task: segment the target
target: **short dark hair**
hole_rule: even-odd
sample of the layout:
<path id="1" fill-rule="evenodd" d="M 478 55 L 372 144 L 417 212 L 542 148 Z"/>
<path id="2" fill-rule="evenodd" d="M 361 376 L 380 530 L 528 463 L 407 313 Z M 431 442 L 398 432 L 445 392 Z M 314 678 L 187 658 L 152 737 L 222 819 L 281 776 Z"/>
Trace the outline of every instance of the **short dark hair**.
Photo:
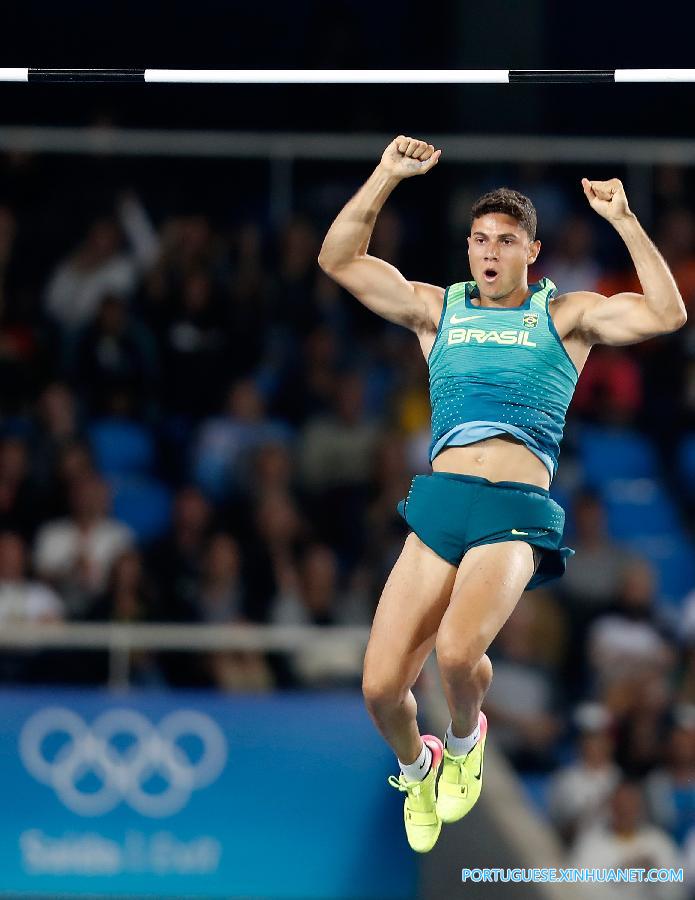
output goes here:
<path id="1" fill-rule="evenodd" d="M 517 220 L 527 233 L 531 241 L 535 240 L 537 224 L 537 215 L 534 205 L 528 197 L 510 188 L 503 187 L 487 193 L 478 199 L 471 208 L 471 226 L 474 220 L 486 214 L 495 213 L 503 213 Z"/>

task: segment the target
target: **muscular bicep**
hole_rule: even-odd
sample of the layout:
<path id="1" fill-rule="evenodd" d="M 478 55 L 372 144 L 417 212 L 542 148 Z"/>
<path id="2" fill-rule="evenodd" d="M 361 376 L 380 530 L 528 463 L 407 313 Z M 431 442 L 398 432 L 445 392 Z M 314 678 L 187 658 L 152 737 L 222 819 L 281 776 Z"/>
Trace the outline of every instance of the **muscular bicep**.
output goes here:
<path id="1" fill-rule="evenodd" d="M 440 309 L 444 292 L 443 288 L 419 282 L 410 282 L 392 265 L 380 259 L 364 254 L 340 266 L 326 270 L 327 274 L 359 300 L 365 306 L 386 320 L 404 326 L 417 333 L 427 328 L 432 322 L 438 300 Z"/>
<path id="2" fill-rule="evenodd" d="M 601 344 L 615 346 L 634 344 L 672 330 L 646 305 L 643 295 L 635 293 L 622 293 L 607 297 L 598 294 L 582 293 L 581 310 L 579 316 L 578 329 L 593 344 Z"/>

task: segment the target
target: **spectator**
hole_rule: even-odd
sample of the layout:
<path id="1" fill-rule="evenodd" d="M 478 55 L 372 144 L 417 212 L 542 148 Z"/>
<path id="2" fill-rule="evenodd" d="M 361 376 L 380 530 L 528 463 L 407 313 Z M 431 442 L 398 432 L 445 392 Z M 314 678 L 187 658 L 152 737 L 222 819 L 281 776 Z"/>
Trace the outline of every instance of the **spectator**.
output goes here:
<path id="1" fill-rule="evenodd" d="M 52 481 L 56 474 L 60 452 L 63 448 L 80 439 L 81 433 L 75 396 L 67 385 L 57 380 L 46 385 L 38 399 L 31 441 L 31 459 L 32 479 L 41 492 L 50 490 Z"/>
<path id="2" fill-rule="evenodd" d="M 90 416 L 107 415 L 114 411 L 114 404 L 121 395 L 125 395 L 129 405 L 138 416 L 152 417 L 156 409 L 159 372 L 156 345 L 148 330 L 130 315 L 123 299 L 107 293 L 103 298 L 95 319 L 86 325 L 77 340 L 70 366 L 72 380 L 76 388 L 80 390 Z"/>
<path id="3" fill-rule="evenodd" d="M 594 255 L 594 234 L 591 221 L 585 216 L 574 215 L 564 222 L 555 238 L 553 251 L 543 265 L 545 270 L 552 273 L 552 279 L 561 294 L 576 291 L 595 291 L 601 273 L 601 269 Z"/>
<path id="4" fill-rule="evenodd" d="M 574 533 L 572 545 L 575 550 L 575 555 L 560 583 L 560 591 L 570 603 L 578 623 L 586 623 L 598 613 L 610 606 L 619 590 L 619 586 L 624 572 L 632 560 L 632 555 L 614 541 L 607 532 L 605 511 L 599 495 L 586 490 L 575 495 L 572 502 Z"/>
<path id="5" fill-rule="evenodd" d="M 253 618 L 256 612 L 248 601 L 247 594 L 241 576 L 241 564 L 239 546 L 229 534 L 218 533 L 212 536 L 205 555 L 198 602 L 198 612 L 202 621 L 222 625 L 239 625 Z M 251 691 L 268 690 L 273 686 L 273 675 L 262 653 L 235 651 L 225 651 L 209 654 L 209 664 L 215 682 L 223 689 Z"/>
<path id="6" fill-rule="evenodd" d="M 120 199 L 118 206 L 119 223 L 110 218 L 101 218 L 91 225 L 84 241 L 70 257 L 58 265 L 47 286 L 45 296 L 46 311 L 64 333 L 71 333 L 91 320 L 105 295 L 112 294 L 128 299 L 135 290 L 138 274 L 154 263 L 158 250 L 158 241 L 142 206 L 133 194 Z M 121 228 L 125 231 L 133 249 L 129 253 L 121 248 Z"/>
<path id="7" fill-rule="evenodd" d="M 572 401 L 573 411 L 587 419 L 609 425 L 624 426 L 632 424 L 643 401 L 642 379 L 640 369 L 633 356 L 616 347 L 606 346 L 598 346 L 594 348 L 583 370 Z"/>
<path id="8" fill-rule="evenodd" d="M 240 550 L 237 543 L 232 536 L 221 532 L 212 535 L 204 556 L 201 583 L 197 598 L 197 611 L 201 621 L 213 623 L 233 622 L 244 619 L 246 603 L 244 587 L 241 578 Z"/>
<path id="9" fill-rule="evenodd" d="M 649 808 L 653 818 L 659 825 L 669 832 L 676 841 L 682 844 L 690 827 L 695 823 L 695 707 L 676 709 L 676 722 L 667 737 L 667 748 L 665 765 L 654 771 L 647 777 L 646 792 Z"/>
<path id="10" fill-rule="evenodd" d="M 238 229 L 234 246 L 235 255 L 232 274 L 229 280 L 229 302 L 227 310 L 227 327 L 234 343 L 234 351 L 227 360 L 228 377 L 238 378 L 251 374 L 260 363 L 266 349 L 267 336 L 273 324 L 271 301 L 272 286 L 262 255 L 262 233 L 259 227 L 251 223 L 247 223 Z"/>
<path id="11" fill-rule="evenodd" d="M 24 538 L 31 538 L 37 523 L 35 518 L 39 512 L 36 507 L 35 492 L 30 480 L 29 456 L 26 442 L 19 437 L 9 436 L 0 441 L 0 530 L 14 530 L 20 532 Z"/>
<path id="12" fill-rule="evenodd" d="M 15 242 L 17 229 L 16 217 L 11 209 L 5 205 L 0 205 L 0 316 L 8 307 L 7 286 L 7 279 Z"/>
<path id="13" fill-rule="evenodd" d="M 616 760 L 625 774 L 632 779 L 641 779 L 664 762 L 664 736 L 668 734 L 670 721 L 669 711 L 674 701 L 672 688 L 667 673 L 656 675 L 647 669 L 642 677 L 636 676 L 615 681 L 606 692 L 604 701 L 611 709 L 616 721 Z"/>
<path id="14" fill-rule="evenodd" d="M 613 610 L 599 617 L 590 628 L 587 640 L 587 652 L 592 672 L 601 690 L 608 690 L 615 682 L 637 679 L 641 681 L 650 674 L 654 677 L 669 671 L 675 662 L 674 649 L 664 634 L 654 611 L 655 579 L 653 570 L 647 561 L 636 559 L 623 572 Z"/>
<path id="15" fill-rule="evenodd" d="M 681 291 L 686 307 L 690 307 L 695 297 L 695 217 L 689 210 L 682 207 L 667 209 L 658 224 L 655 242 L 668 264 Z M 642 288 L 633 266 L 622 271 L 608 273 L 600 279 L 596 289 L 600 293 L 609 296 L 622 292 L 634 292 L 641 293 Z"/>
<path id="16" fill-rule="evenodd" d="M 315 285 L 319 272 L 316 262 L 319 250 L 319 239 L 314 225 L 305 218 L 298 216 L 287 222 L 280 233 L 278 260 L 276 275 L 276 295 L 273 313 L 290 333 L 303 334 L 313 327 L 319 319 L 318 311 L 315 304 Z"/>
<path id="17" fill-rule="evenodd" d="M 118 555 L 112 563 L 105 591 L 97 597 L 86 613 L 85 618 L 96 621 L 106 621 L 122 623 L 137 623 L 151 620 L 154 607 L 154 591 L 145 571 L 140 553 L 136 549 L 128 548 Z M 140 687 L 162 687 L 165 682 L 154 653 L 146 650 L 132 650 L 129 655 L 129 682 Z M 105 652 L 88 652 L 79 653 L 79 660 L 84 671 L 89 673 L 89 680 L 94 683 L 104 683 L 109 677 L 109 655 Z"/>
<path id="18" fill-rule="evenodd" d="M 72 618 L 83 615 L 90 601 L 105 587 L 109 571 L 115 558 L 133 543 L 133 535 L 126 526 L 108 516 L 109 500 L 107 485 L 97 475 L 84 475 L 70 487 L 70 517 L 48 522 L 41 527 L 35 539 L 34 558 L 37 572 L 57 587 L 63 596 Z"/>
<path id="19" fill-rule="evenodd" d="M 295 426 L 301 426 L 307 419 L 328 414 L 336 388 L 338 367 L 341 360 L 341 352 L 337 335 L 325 325 L 313 326 L 303 340 L 301 352 L 289 354 L 289 358 L 273 364 L 269 359 L 266 365 L 268 369 L 264 376 L 272 385 L 271 411 Z"/>
<path id="20" fill-rule="evenodd" d="M 284 423 L 266 417 L 263 398 L 252 379 L 242 379 L 234 384 L 229 390 L 224 414 L 207 420 L 200 427 L 193 452 L 192 469 L 196 483 L 214 501 L 220 502 L 241 493 L 250 476 L 250 466 L 252 453 L 262 445 L 272 441 L 286 442 L 290 440 L 290 431 Z"/>
<path id="21" fill-rule="evenodd" d="M 212 272 L 217 268 L 223 251 L 220 240 L 215 234 L 209 219 L 200 213 L 171 219 L 164 233 L 161 259 L 173 281 L 180 284 L 187 275 L 204 271 Z"/>
<path id="22" fill-rule="evenodd" d="M 575 711 L 574 719 L 578 732 L 576 761 L 556 771 L 552 777 L 549 793 L 549 810 L 551 818 L 566 843 L 571 844 L 577 833 L 603 817 L 606 802 L 621 779 L 621 772 L 614 759 L 615 744 L 611 731 L 611 717 L 608 710 L 598 704 L 585 703 Z"/>
<path id="23" fill-rule="evenodd" d="M 304 548 L 297 566 L 285 583 L 284 588 L 278 596 L 271 614 L 271 621 L 275 624 L 286 625 L 314 625 L 325 626 L 345 623 L 361 604 L 362 598 L 347 595 L 339 589 L 338 569 L 336 556 L 329 547 L 316 543 L 311 543 Z M 362 654 L 351 645 L 346 647 L 318 645 L 304 648 L 291 656 L 291 665 L 294 675 L 300 684 L 318 686 L 343 682 L 354 683 L 359 680 Z M 369 624 L 362 617 L 361 624 Z"/>
<path id="24" fill-rule="evenodd" d="M 48 586 L 27 577 L 27 553 L 25 544 L 20 535 L 9 531 L 0 532 L 0 624 L 16 622 L 53 622 L 62 620 L 64 612 L 63 604 L 59 596 Z"/>
<path id="25" fill-rule="evenodd" d="M 378 596 L 392 568 L 401 552 L 404 540 L 409 530 L 407 525 L 396 510 L 397 503 L 407 495 L 412 477 L 407 458 L 407 446 L 403 435 L 397 431 L 385 431 L 375 448 L 372 466 L 371 495 L 365 518 L 365 556 L 373 576 L 372 595 Z"/>
<path id="26" fill-rule="evenodd" d="M 128 548 L 121 552 L 112 562 L 105 591 L 97 597 L 87 611 L 86 618 L 102 621 L 128 622 L 151 621 L 154 607 L 154 591 L 145 572 L 141 555 L 135 548 Z"/>
<path id="27" fill-rule="evenodd" d="M 388 343 L 393 345 L 389 350 L 389 360 L 392 370 L 397 372 L 397 378 L 392 391 L 390 404 L 391 418 L 397 428 L 406 436 L 409 467 L 419 473 L 425 473 L 430 471 L 429 446 L 431 441 L 430 420 L 431 415 L 429 395 L 426 386 L 426 364 L 420 353 L 412 346 L 408 346 L 410 335 L 400 334 L 389 339 Z"/>
<path id="28" fill-rule="evenodd" d="M 70 497 L 73 486 L 84 478 L 97 474 L 89 444 L 81 439 L 69 439 L 56 448 L 56 465 L 49 478 L 40 495 L 41 507 L 41 519 L 45 521 L 54 518 L 61 518 L 69 514 L 70 506 Z"/>
<path id="29" fill-rule="evenodd" d="M 26 285 L 16 283 L 17 279 L 12 277 L 14 266 L 14 248 L 16 233 L 16 217 L 9 207 L 0 204 L 0 384 L 12 385 L 12 390 L 3 394 L 3 412 L 20 412 L 31 399 L 36 388 L 35 368 L 38 346 L 36 330 L 30 312 L 27 308 Z"/>
<path id="30" fill-rule="evenodd" d="M 279 441 L 272 441 L 260 445 L 251 453 L 249 464 L 250 476 L 245 486 L 245 493 L 252 498 L 256 498 L 267 492 L 293 493 L 296 489 L 293 454 L 286 444 Z"/>
<path id="31" fill-rule="evenodd" d="M 252 511 L 252 525 L 244 537 L 243 552 L 246 572 L 245 579 L 256 611 L 254 617 L 258 620 L 265 618 L 275 593 L 288 590 L 294 582 L 294 561 L 299 550 L 310 538 L 309 526 L 297 503 L 289 493 L 281 490 L 268 490 L 258 497 Z"/>
<path id="32" fill-rule="evenodd" d="M 147 559 L 149 570 L 159 588 L 158 606 L 154 614 L 155 619 L 161 621 L 191 621 L 196 619 L 196 599 L 209 533 L 212 527 L 213 511 L 209 502 L 196 487 L 186 486 L 177 493 L 174 503 L 171 532 L 150 547 Z"/>
<path id="33" fill-rule="evenodd" d="M 645 822 L 642 791 L 638 785 L 625 780 L 614 791 L 611 797 L 608 823 L 595 825 L 580 834 L 571 852 L 569 863 L 581 868 L 678 868 L 681 864 L 677 848 L 669 836 L 659 828 Z M 687 894 L 683 884 L 638 882 L 634 883 L 617 882 L 613 883 L 596 883 L 592 885 L 592 894 L 597 897 L 614 898 L 627 897 L 642 900 L 666 900 L 670 898 L 685 900 Z"/>
<path id="34" fill-rule="evenodd" d="M 347 372 L 340 377 L 334 399 L 333 410 L 330 415 L 315 417 L 304 426 L 300 436 L 298 451 L 300 484 L 306 493 L 312 521 L 316 528 L 339 553 L 342 565 L 351 565 L 362 556 L 364 547 L 362 523 L 366 512 L 373 455 L 380 436 L 380 424 L 364 416 L 364 386 L 362 376 L 356 372 Z"/>
<path id="35" fill-rule="evenodd" d="M 685 872 L 690 873 L 695 872 L 695 824 L 693 824 L 685 840 L 684 852 Z M 690 878 L 692 878 L 691 873 Z"/>
<path id="36" fill-rule="evenodd" d="M 677 207 L 666 211 L 659 224 L 656 240 L 657 245 L 668 263 L 681 292 L 686 305 L 690 310 L 695 302 L 695 217 L 689 208 Z"/>
<path id="37" fill-rule="evenodd" d="M 9 531 L 0 532 L 0 627 L 18 623 L 48 623 L 62 621 L 64 614 L 64 606 L 58 595 L 47 586 L 28 577 L 26 547 L 21 535 Z M 50 654 L 29 650 L 5 650 L 0 654 L 0 678 L 4 681 L 13 681 L 53 680 L 56 669 L 50 665 Z"/>
<path id="38" fill-rule="evenodd" d="M 681 682 L 682 698 L 684 702 L 695 705 L 695 589 L 684 598 L 679 632 L 683 651 L 683 670 Z"/>
<path id="39" fill-rule="evenodd" d="M 515 766 L 523 771 L 548 771 L 553 767 L 556 741 L 562 731 L 562 722 L 558 715 L 559 699 L 551 672 L 538 664 L 533 639 L 534 617 L 533 595 L 525 594 L 501 631 L 492 650 L 494 677 L 484 705 L 499 745 L 507 754 Z"/>
<path id="40" fill-rule="evenodd" d="M 573 497 L 572 503 L 574 530 L 574 535 L 571 541 L 575 554 L 559 585 L 573 638 L 568 648 L 564 670 L 564 680 L 572 696 L 577 698 L 581 696 L 589 677 L 585 657 L 585 640 L 590 623 L 599 615 L 606 612 L 615 602 L 625 570 L 631 563 L 632 555 L 613 540 L 608 533 L 604 508 L 599 496 L 589 491 L 582 491 Z"/>
<path id="41" fill-rule="evenodd" d="M 173 315 L 167 315 L 165 322 L 159 330 L 164 371 L 164 399 L 167 410 L 195 419 L 214 410 L 222 400 L 222 386 L 227 382 L 227 362 L 233 351 L 225 325 L 225 313 L 211 275 L 207 270 L 186 271 L 180 287 L 175 295 L 176 305 Z"/>
<path id="42" fill-rule="evenodd" d="M 686 429 L 691 430 L 695 429 L 695 322 L 690 318 L 685 328 L 674 337 L 674 346 L 668 346 L 671 353 L 667 366 L 663 366 L 659 374 L 659 383 L 675 375 L 676 382 L 674 396 L 679 415 L 674 423 L 679 426 L 675 435 L 676 439 Z M 659 410 L 660 414 L 659 421 L 663 423 L 663 405 Z"/>

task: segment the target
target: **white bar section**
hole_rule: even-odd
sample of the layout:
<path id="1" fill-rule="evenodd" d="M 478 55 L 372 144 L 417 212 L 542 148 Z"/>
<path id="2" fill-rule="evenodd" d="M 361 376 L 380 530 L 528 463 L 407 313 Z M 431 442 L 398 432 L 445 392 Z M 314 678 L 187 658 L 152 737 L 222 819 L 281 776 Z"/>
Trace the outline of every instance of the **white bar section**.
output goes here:
<path id="1" fill-rule="evenodd" d="M 276 160 L 308 160 L 342 162 L 375 162 L 395 135 L 378 133 L 348 134 L 273 132 L 243 132 L 16 126 L 0 126 L 0 151 L 14 151 L 73 155 L 104 155 L 123 156 Z M 482 135 L 440 134 L 427 136 L 434 145 L 443 149 L 442 161 L 457 164 L 506 162 L 599 163 L 695 165 L 695 139 L 597 138 L 554 136 Z"/>
<path id="2" fill-rule="evenodd" d="M 66 622 L 57 624 L 5 624 L 0 631 L 0 648 L 110 649 L 114 648 L 132 650 L 152 649 L 188 652 L 236 650 L 251 651 L 295 651 L 320 646 L 337 649 L 354 649 L 361 652 L 366 648 L 370 631 L 368 627 L 316 626 L 281 626 L 234 624 L 208 625 L 204 624 L 144 623 L 131 624 Z"/>
<path id="3" fill-rule="evenodd" d="M 695 69 L 619 69 L 615 71 L 615 82 L 624 83 L 691 82 L 695 82 Z"/>
<path id="4" fill-rule="evenodd" d="M 28 68 L 14 68 L 0 67 L 0 82 L 28 82 Z"/>
<path id="5" fill-rule="evenodd" d="M 361 70 L 357 69 L 333 70 L 281 70 L 268 69 L 248 70 L 189 70 L 145 69 L 145 81 L 149 83 L 264 84 L 375 84 L 379 83 L 400 84 L 460 84 L 509 83 L 508 70 L 423 70 L 414 68 L 406 70 Z"/>

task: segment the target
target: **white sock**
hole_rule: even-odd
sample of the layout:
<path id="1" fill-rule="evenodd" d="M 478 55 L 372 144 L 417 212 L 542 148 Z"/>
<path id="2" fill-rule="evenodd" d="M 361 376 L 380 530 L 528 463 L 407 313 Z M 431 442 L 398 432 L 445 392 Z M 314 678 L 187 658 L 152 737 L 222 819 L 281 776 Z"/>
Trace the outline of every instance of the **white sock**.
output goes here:
<path id="1" fill-rule="evenodd" d="M 480 738 L 480 724 L 478 723 L 472 733 L 466 737 L 459 737 L 453 734 L 452 727 L 453 723 L 450 722 L 446 732 L 445 745 L 451 756 L 459 756 L 464 755 L 471 751 Z"/>
<path id="2" fill-rule="evenodd" d="M 423 742 L 422 750 L 417 758 L 413 763 L 406 765 L 398 760 L 401 770 L 407 782 L 418 781 L 422 781 L 430 771 L 432 759 L 432 752 L 428 746 Z"/>

